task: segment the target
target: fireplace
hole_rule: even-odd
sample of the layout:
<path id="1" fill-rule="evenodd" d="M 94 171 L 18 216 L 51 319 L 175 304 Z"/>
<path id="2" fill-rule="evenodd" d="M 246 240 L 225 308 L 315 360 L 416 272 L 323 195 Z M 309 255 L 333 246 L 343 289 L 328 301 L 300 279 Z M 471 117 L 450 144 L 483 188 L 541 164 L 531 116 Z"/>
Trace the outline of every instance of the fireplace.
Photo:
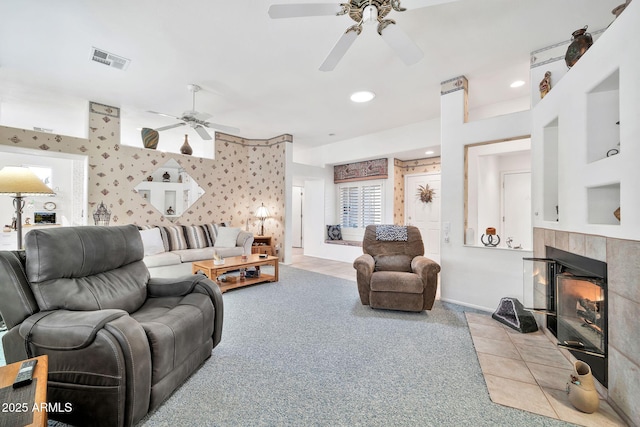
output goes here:
<path id="1" fill-rule="evenodd" d="M 603 386 L 607 387 L 607 263 L 546 246 L 546 258 L 525 258 L 525 298 L 524 305 L 533 311 L 544 313 L 546 317 L 547 329 L 558 339 L 558 346 L 568 349 L 574 357 L 589 364 L 594 375 Z"/>

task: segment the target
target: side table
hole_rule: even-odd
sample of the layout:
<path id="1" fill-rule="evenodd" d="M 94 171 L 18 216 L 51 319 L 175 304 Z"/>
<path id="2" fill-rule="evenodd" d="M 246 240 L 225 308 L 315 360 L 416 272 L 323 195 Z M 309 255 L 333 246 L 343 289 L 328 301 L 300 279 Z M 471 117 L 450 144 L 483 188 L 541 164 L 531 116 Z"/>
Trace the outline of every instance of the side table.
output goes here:
<path id="1" fill-rule="evenodd" d="M 273 255 L 272 236 L 254 236 L 254 241 L 252 247 L 252 253 L 265 254 L 271 256 Z"/>
<path id="2" fill-rule="evenodd" d="M 0 392 L 2 396 L 0 403 L 0 425 L 21 425 L 38 427 L 47 426 L 47 387 L 48 365 L 48 356 L 44 355 L 35 358 L 38 360 L 34 370 L 33 382 L 29 385 L 24 386 L 14 390 L 12 385 L 23 361 L 0 367 Z"/>

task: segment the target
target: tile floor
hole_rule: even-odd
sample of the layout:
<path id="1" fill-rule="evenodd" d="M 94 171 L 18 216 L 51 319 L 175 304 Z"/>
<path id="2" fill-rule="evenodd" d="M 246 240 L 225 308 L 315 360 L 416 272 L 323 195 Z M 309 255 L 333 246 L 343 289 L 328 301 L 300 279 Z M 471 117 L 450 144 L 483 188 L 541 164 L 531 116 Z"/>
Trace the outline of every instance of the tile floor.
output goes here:
<path id="1" fill-rule="evenodd" d="M 349 262 L 343 262 L 307 256 L 303 255 L 303 248 L 293 248 L 292 262 L 289 266 L 341 278 L 347 280 L 356 281 L 356 271 L 353 267 L 353 264 Z"/>
<path id="2" fill-rule="evenodd" d="M 490 314 L 466 313 L 470 331 L 492 402 L 580 425 L 597 427 L 610 426 L 627 426 L 605 400 L 601 399 L 598 411 L 592 414 L 585 414 L 575 409 L 569 401 L 566 391 L 566 382 L 572 370 L 572 365 L 569 361 L 542 331 L 525 334 L 520 333 L 493 319 Z"/>

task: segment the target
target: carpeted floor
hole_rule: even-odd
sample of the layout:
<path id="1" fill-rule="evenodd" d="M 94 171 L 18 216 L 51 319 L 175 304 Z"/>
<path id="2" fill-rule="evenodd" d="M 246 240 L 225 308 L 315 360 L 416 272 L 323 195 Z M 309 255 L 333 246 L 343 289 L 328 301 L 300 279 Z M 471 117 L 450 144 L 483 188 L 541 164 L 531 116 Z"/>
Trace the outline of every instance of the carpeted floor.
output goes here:
<path id="1" fill-rule="evenodd" d="M 222 341 L 205 364 L 157 410 L 146 417 L 138 427 L 173 426 L 532 426 L 560 426 L 569 424 L 493 403 L 490 399 L 471 338 L 462 307 L 437 301 L 431 312 L 407 313 L 371 309 L 360 304 L 354 282 L 281 265 L 280 282 L 238 289 L 224 294 L 225 316 Z"/>

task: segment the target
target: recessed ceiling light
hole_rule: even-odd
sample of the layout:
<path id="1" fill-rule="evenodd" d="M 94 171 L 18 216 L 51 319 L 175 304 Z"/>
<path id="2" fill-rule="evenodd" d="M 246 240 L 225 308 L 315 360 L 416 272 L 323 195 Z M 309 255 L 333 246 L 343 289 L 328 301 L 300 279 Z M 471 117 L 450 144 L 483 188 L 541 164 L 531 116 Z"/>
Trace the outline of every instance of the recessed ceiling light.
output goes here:
<path id="1" fill-rule="evenodd" d="M 368 91 L 360 91 L 352 94 L 350 98 L 353 102 L 359 103 L 363 103 L 371 101 L 375 96 L 376 95 L 372 92 Z"/>
<path id="2" fill-rule="evenodd" d="M 511 88 L 515 88 L 523 86 L 525 83 L 525 82 L 521 80 L 517 80 L 513 82 L 512 82 L 510 86 Z"/>

